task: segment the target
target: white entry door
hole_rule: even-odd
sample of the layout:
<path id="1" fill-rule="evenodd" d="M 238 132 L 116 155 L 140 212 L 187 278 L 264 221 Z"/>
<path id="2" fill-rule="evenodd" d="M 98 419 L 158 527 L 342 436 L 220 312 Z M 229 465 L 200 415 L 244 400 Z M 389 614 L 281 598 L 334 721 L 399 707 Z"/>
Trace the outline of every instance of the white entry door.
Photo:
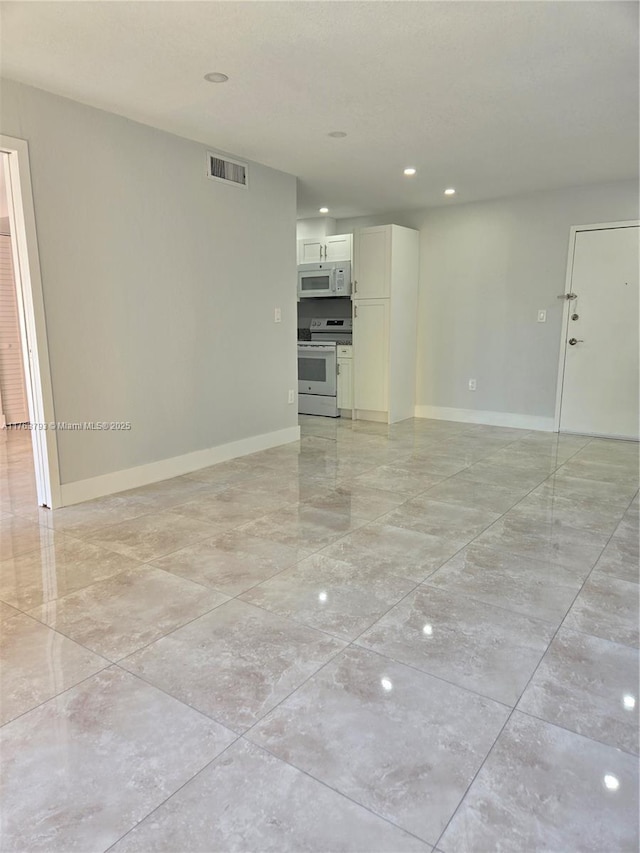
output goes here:
<path id="1" fill-rule="evenodd" d="M 639 226 L 580 231 L 576 233 L 570 293 L 576 297 L 570 300 L 565 342 L 564 379 L 562 389 L 560 424 L 561 431 L 624 438 L 639 439 Z"/>

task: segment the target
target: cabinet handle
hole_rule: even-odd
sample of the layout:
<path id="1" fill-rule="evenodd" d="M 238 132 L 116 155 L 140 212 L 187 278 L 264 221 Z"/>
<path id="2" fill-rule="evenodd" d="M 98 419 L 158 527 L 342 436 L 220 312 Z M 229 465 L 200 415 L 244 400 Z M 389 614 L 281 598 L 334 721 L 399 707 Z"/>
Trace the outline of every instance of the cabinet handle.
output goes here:
<path id="1" fill-rule="evenodd" d="M 337 364 L 337 375 L 340 375 L 340 364 Z"/>
<path id="2" fill-rule="evenodd" d="M 357 318 L 357 309 L 358 305 L 354 306 L 354 318 Z"/>
<path id="3" fill-rule="evenodd" d="M 354 280 L 354 293 L 357 293 L 357 284 L 358 284 L 357 280 Z"/>

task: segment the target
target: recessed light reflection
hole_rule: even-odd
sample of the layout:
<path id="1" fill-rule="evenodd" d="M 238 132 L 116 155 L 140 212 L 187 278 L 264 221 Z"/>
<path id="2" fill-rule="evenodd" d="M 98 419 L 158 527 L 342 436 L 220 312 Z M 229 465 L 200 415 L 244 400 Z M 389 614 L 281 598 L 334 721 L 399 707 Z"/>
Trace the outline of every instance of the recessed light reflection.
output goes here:
<path id="1" fill-rule="evenodd" d="M 384 690 L 388 692 L 392 690 L 393 689 L 393 685 L 390 679 L 389 679 L 385 677 L 381 679 L 381 684 Z"/>
<path id="2" fill-rule="evenodd" d="M 319 601 L 322 602 L 326 602 L 328 597 L 327 593 L 325 591 L 321 591 L 318 596 Z"/>
<path id="3" fill-rule="evenodd" d="M 427 636 L 432 636 L 433 634 L 433 626 L 428 623 L 423 626 L 423 634 Z"/>
<path id="4" fill-rule="evenodd" d="M 629 694 L 623 695 L 623 707 L 628 710 L 633 710 L 636 705 L 636 701 L 635 697 Z"/>
<path id="5" fill-rule="evenodd" d="M 606 774 L 603 779 L 605 787 L 609 790 L 613 791 L 618 790 L 620 784 L 619 780 L 615 775 L 611 774 Z"/>

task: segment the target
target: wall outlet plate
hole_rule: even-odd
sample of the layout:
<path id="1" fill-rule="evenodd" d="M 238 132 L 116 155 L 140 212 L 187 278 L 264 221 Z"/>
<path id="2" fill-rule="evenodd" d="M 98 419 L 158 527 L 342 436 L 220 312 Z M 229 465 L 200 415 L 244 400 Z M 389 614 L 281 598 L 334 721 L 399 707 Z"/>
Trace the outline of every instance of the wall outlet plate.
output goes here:
<path id="1" fill-rule="evenodd" d="M 477 389 L 477 384 L 476 379 L 471 378 L 473 379 L 469 379 L 468 383 L 468 387 L 469 391 L 476 391 Z"/>
<path id="2" fill-rule="evenodd" d="M 292 405 L 295 401 L 295 391 L 291 388 L 288 392 L 288 403 Z"/>
<path id="3" fill-rule="evenodd" d="M 277 307 L 274 310 L 274 322 L 276 323 L 280 323 L 282 319 L 281 308 Z"/>
<path id="4" fill-rule="evenodd" d="M 537 313 L 537 322 L 541 323 L 545 323 L 547 318 L 545 309 L 539 309 Z"/>

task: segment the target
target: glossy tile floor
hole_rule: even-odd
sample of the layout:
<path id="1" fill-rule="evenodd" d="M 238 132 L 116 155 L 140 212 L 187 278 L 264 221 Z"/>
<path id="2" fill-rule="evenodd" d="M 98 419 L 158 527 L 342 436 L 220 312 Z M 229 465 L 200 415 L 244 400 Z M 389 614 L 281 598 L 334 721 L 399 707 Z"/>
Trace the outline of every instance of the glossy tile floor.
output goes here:
<path id="1" fill-rule="evenodd" d="M 630 443 L 425 420 L 387 426 L 304 417 L 301 441 L 129 492 L 53 512 L 36 509 L 28 433 L 0 435 L 0 531 L 2 851 L 126 851 L 180 853 L 382 851 L 624 853 L 638 850 L 638 447 Z"/>

